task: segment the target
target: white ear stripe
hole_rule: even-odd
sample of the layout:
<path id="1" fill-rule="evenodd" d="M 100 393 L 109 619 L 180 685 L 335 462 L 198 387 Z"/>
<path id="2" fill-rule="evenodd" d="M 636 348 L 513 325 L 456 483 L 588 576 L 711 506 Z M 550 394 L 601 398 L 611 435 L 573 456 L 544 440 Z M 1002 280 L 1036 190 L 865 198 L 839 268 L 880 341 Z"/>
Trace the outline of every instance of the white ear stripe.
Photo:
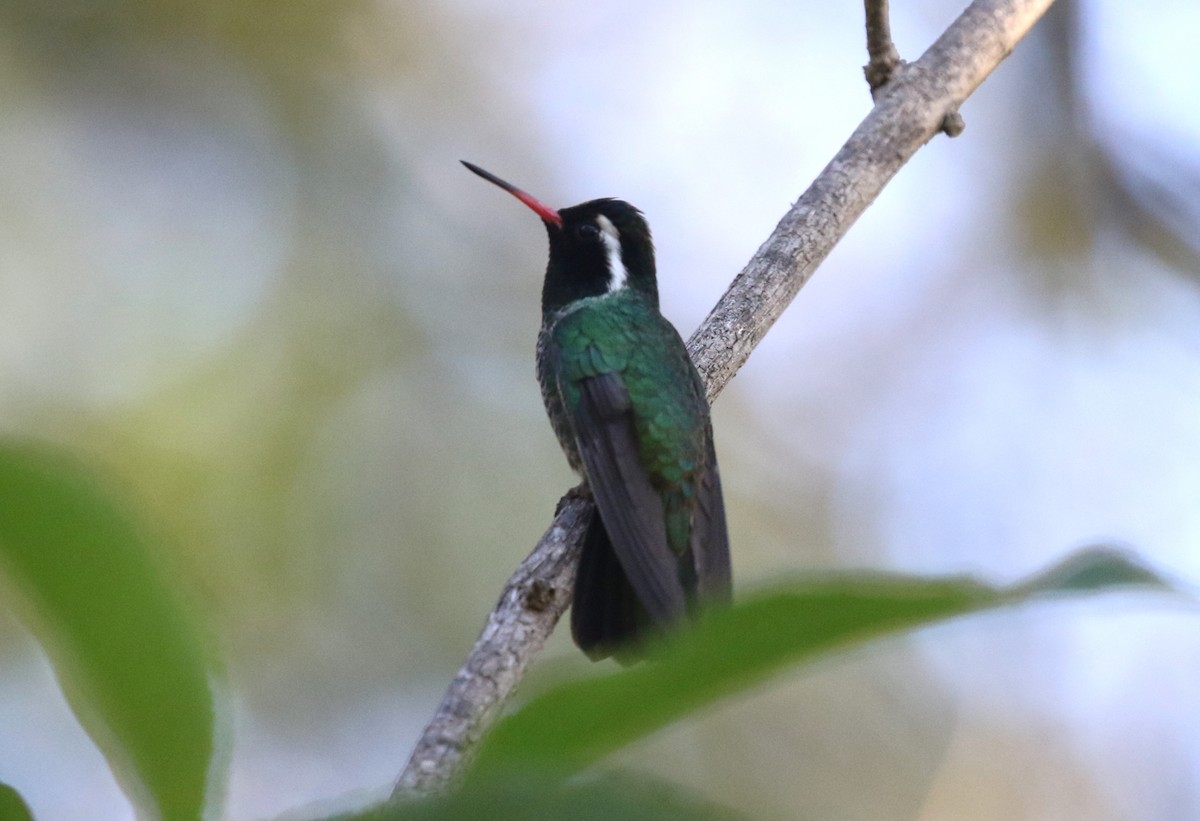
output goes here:
<path id="1" fill-rule="evenodd" d="M 606 249 L 608 267 L 610 275 L 608 290 L 610 294 L 624 287 L 628 279 L 628 271 L 623 261 L 619 231 L 608 218 L 603 215 L 597 215 L 596 220 L 601 232 L 601 237 Z"/>

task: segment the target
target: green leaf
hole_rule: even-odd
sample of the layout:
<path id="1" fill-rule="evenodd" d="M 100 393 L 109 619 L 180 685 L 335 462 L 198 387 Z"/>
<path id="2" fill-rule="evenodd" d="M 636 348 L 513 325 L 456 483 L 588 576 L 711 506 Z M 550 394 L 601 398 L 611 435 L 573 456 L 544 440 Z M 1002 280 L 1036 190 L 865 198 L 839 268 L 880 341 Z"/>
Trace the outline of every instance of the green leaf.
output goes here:
<path id="1" fill-rule="evenodd" d="M 17 791 L 6 784 L 0 782 L 0 821 L 33 821 L 33 816 L 26 803 Z"/>
<path id="2" fill-rule="evenodd" d="M 662 821 L 666 819 L 687 819 L 691 821 L 735 821 L 745 816 L 690 794 L 678 787 L 646 777 L 622 773 L 566 782 L 548 777 L 525 773 L 491 781 L 474 783 L 443 797 L 398 802 L 390 801 L 357 812 L 325 817 L 324 821 L 528 821 L 532 819 L 569 819 L 573 821 Z"/>
<path id="3" fill-rule="evenodd" d="M 0 573 L 19 594 L 25 616 L 44 646 L 74 712 L 105 755 L 132 800 L 151 815 L 170 821 L 198 819 L 202 814 L 209 766 L 213 751 L 214 716 L 206 656 L 190 622 L 177 599 L 153 566 L 151 549 L 135 525 L 76 463 L 46 448 L 0 441 Z"/>
<path id="4" fill-rule="evenodd" d="M 1161 578 L 1117 551 L 1099 548 L 1081 552 L 1026 582 L 1002 589 L 967 578 L 927 578 L 879 573 L 840 573 L 800 579 L 751 595 L 734 606 L 708 615 L 695 628 L 661 645 L 652 660 L 622 672 L 561 685 L 545 693 L 499 723 L 484 743 L 470 777 L 488 778 L 512 771 L 555 772 L 563 776 L 589 765 L 601 757 L 727 695 L 750 688 L 784 667 L 817 659 L 865 641 L 985 609 L 1015 604 L 1036 596 L 1099 591 L 1130 586 L 1170 589 Z"/>

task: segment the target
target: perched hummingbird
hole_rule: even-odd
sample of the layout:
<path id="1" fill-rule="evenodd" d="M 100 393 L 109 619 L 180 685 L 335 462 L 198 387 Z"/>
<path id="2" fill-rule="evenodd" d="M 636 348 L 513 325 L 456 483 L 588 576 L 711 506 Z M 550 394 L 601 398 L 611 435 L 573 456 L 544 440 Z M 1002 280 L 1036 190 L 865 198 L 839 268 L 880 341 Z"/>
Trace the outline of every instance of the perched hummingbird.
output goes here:
<path id="1" fill-rule="evenodd" d="M 549 260 L 542 291 L 542 320 L 537 342 L 537 374 L 549 419 L 571 466 L 587 481 L 598 509 L 588 526 L 575 582 L 571 624 L 574 642 L 595 661 L 613 655 L 623 662 L 637 660 L 640 639 L 647 630 L 668 629 L 695 612 L 700 601 L 726 601 L 730 596 L 731 572 L 724 506 L 704 386 L 677 331 L 659 312 L 654 252 L 649 228 L 640 210 L 619 199 L 596 199 L 557 211 L 483 169 L 464 161 L 466 168 L 517 197 L 541 218 L 549 234 Z"/>

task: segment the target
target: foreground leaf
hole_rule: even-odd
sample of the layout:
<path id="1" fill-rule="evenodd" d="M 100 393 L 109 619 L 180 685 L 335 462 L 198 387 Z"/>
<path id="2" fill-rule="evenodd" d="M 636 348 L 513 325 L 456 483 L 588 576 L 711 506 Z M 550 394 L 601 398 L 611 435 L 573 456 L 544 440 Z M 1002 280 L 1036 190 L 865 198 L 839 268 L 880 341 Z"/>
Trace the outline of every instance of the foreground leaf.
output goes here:
<path id="1" fill-rule="evenodd" d="M 73 462 L 46 449 L 0 442 L 0 571 L 28 608 L 23 612 L 43 644 L 73 710 L 106 757 L 131 798 L 154 816 L 169 820 L 198 818 L 202 815 L 208 768 L 213 749 L 214 716 L 205 656 L 190 623 L 170 590 L 155 571 L 147 544 L 133 524 Z"/>
<path id="2" fill-rule="evenodd" d="M 483 745 L 471 778 L 485 778 L 516 770 L 568 774 L 726 695 L 752 687 L 787 666 L 810 661 L 868 640 L 974 612 L 1054 594 L 1096 592 L 1130 585 L 1169 590 L 1165 581 L 1118 551 L 1094 548 L 1075 555 L 1030 580 L 1003 589 L 966 578 L 927 578 L 878 573 L 840 573 L 799 580 L 755 594 L 732 607 L 709 615 L 692 630 L 663 645 L 654 660 L 615 674 L 565 684 L 541 695 L 498 724 Z"/>
<path id="3" fill-rule="evenodd" d="M 6 784 L 0 782 L 0 821 L 33 821 L 33 817 L 26 803 L 17 791 Z"/>
<path id="4" fill-rule="evenodd" d="M 627 774 L 607 774 L 594 778 L 564 782 L 550 777 L 525 774 L 469 785 L 446 796 L 402 802 L 386 802 L 358 812 L 326 817 L 323 821 L 528 821 L 532 819 L 569 819 L 573 821 L 660 821 L 667 819 L 686 819 L 690 821 L 737 821 L 746 817 L 727 808 L 691 795 L 679 787 L 646 777 Z"/>

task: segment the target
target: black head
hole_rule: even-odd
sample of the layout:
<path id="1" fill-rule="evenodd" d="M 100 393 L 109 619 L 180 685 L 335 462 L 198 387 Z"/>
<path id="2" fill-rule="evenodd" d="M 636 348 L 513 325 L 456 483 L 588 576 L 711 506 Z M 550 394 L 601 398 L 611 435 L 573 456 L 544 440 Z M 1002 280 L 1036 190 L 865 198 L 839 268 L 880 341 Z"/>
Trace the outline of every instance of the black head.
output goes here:
<path id="1" fill-rule="evenodd" d="M 517 197 L 541 217 L 548 231 L 550 252 L 542 298 L 543 315 L 549 315 L 577 300 L 630 288 L 658 304 L 653 245 L 648 225 L 640 211 L 624 201 L 615 199 L 597 199 L 556 211 L 517 188 L 480 168 L 464 161 L 467 168 Z"/>

